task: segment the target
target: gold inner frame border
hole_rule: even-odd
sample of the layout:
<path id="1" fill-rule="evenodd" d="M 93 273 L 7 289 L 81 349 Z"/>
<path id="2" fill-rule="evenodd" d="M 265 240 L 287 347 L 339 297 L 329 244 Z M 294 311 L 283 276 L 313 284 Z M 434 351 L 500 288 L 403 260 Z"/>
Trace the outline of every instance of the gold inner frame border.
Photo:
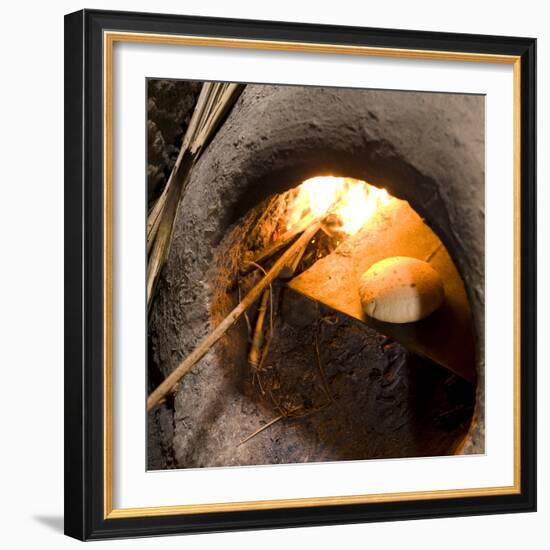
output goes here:
<path id="1" fill-rule="evenodd" d="M 104 519 L 147 517 L 190 514 L 360 504 L 519 494 L 521 490 L 520 417 L 520 391 L 521 371 L 520 354 L 521 336 L 520 332 L 521 298 L 520 270 L 521 266 L 520 243 L 521 211 L 520 205 L 521 168 L 521 61 L 519 56 L 488 54 L 325 44 L 247 39 L 104 31 L 103 38 L 103 69 L 104 163 L 103 170 L 104 204 L 104 355 L 103 374 L 104 404 Z M 113 509 L 112 384 L 112 216 L 113 152 L 112 148 L 113 116 L 113 47 L 116 42 L 269 50 L 278 51 L 434 60 L 503 64 L 513 65 L 514 129 L 514 419 L 514 484 L 510 486 L 339 496 L 250 501 Z"/>

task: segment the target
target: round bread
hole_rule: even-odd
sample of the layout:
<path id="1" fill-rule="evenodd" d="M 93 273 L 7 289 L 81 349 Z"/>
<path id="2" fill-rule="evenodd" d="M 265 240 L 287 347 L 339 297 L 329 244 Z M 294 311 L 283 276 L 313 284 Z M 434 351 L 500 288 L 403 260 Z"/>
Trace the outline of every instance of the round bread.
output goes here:
<path id="1" fill-rule="evenodd" d="M 359 285 L 359 293 L 363 309 L 366 315 L 381 321 L 395 323 L 404 323 L 418 321 L 428 316 L 440 306 L 444 299 L 444 290 L 441 278 L 437 271 L 428 263 L 411 257 L 390 257 L 373 264 L 361 277 Z"/>

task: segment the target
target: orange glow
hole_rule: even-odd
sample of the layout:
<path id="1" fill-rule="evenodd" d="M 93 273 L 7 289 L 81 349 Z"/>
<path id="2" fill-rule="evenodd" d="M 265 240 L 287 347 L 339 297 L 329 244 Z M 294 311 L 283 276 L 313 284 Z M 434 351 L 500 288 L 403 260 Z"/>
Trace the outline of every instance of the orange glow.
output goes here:
<path id="1" fill-rule="evenodd" d="M 392 200 L 386 190 L 377 188 L 363 181 L 350 178 L 327 176 L 319 176 L 304 181 L 298 188 L 298 194 L 291 208 L 289 216 L 288 227 L 290 229 L 306 216 L 316 218 L 329 213 L 335 213 L 340 218 L 342 225 L 339 230 L 350 235 L 360 230 L 378 209 L 387 205 Z"/>

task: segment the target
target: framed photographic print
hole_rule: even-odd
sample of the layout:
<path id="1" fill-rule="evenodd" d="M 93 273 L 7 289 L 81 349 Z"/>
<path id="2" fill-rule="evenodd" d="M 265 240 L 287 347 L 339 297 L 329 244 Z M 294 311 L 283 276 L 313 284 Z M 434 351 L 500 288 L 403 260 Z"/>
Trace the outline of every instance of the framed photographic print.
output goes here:
<path id="1" fill-rule="evenodd" d="M 67 534 L 82 540 L 527 511 L 536 509 L 535 39 L 83 10 L 65 17 L 65 528 Z"/>

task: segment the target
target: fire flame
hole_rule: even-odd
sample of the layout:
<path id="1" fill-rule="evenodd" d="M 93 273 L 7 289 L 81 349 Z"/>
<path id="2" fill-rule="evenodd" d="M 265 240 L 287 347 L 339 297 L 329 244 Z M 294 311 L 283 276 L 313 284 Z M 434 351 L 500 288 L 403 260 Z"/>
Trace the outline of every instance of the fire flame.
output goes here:
<path id="1" fill-rule="evenodd" d="M 380 189 L 363 181 L 350 178 L 327 176 L 318 176 L 306 180 L 297 188 L 298 192 L 289 214 L 288 229 L 292 228 L 306 216 L 314 218 L 321 217 L 331 212 L 338 216 L 342 224 L 338 229 L 349 235 L 354 234 L 362 228 L 378 209 L 388 204 L 391 198 L 385 189 Z"/>

